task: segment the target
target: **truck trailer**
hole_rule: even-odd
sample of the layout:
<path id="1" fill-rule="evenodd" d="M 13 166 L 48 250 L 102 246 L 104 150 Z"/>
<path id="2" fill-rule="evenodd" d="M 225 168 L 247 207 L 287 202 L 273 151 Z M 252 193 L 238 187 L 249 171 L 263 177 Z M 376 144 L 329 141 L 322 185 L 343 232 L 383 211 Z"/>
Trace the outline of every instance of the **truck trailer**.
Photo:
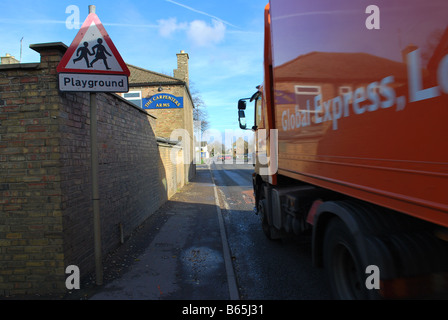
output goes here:
<path id="1" fill-rule="evenodd" d="M 270 0 L 265 9 L 263 81 L 254 94 L 238 101 L 238 116 L 240 128 L 254 131 L 255 149 L 253 180 L 256 213 L 260 217 L 262 229 L 267 237 L 274 240 L 289 235 L 309 235 L 311 239 L 313 265 L 325 268 L 334 297 L 338 299 L 380 299 L 445 298 L 448 286 L 448 24 L 448 2 L 444 0 L 379 0 L 374 2 L 361 0 Z"/>

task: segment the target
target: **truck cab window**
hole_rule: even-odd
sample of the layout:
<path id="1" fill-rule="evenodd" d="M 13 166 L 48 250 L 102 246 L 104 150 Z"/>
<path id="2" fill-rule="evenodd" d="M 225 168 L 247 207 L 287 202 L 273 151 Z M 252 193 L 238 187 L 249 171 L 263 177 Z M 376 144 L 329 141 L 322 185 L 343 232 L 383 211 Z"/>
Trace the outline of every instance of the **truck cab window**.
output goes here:
<path id="1" fill-rule="evenodd" d="M 262 107 L 261 109 L 262 99 L 260 95 L 255 101 L 255 127 L 258 127 L 261 121 L 262 115 Z"/>

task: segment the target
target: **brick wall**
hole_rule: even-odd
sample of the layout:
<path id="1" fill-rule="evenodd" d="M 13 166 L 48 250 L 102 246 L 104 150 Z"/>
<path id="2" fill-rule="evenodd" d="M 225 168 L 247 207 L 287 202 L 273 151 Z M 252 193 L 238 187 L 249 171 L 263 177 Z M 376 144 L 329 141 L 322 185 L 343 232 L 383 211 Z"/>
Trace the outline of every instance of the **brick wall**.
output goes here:
<path id="1" fill-rule="evenodd" d="M 187 173 L 184 176 L 184 184 L 195 176 L 195 166 L 193 162 L 194 154 L 193 109 L 193 103 L 190 95 L 185 85 L 163 85 L 163 93 L 174 95 L 174 96 L 183 98 L 183 108 L 165 109 L 148 109 L 147 112 L 157 118 L 157 121 L 154 129 L 156 136 L 170 139 L 179 140 L 185 138 L 184 147 L 189 149 L 188 152 L 184 152 L 184 166 L 183 170 Z M 143 98 L 148 98 L 159 93 L 158 86 L 133 86 L 131 90 L 140 91 Z M 183 134 L 179 136 L 172 135 L 177 129 L 181 129 L 184 130 Z M 188 54 L 179 54 L 183 56 Z"/>
<path id="2" fill-rule="evenodd" d="M 90 155 L 90 114 L 88 93 L 60 93 L 57 88 L 56 67 L 67 47 L 60 43 L 31 46 L 41 54 L 41 63 L 0 66 L 0 266 L 0 296 L 22 294 L 44 294 L 65 292 L 65 267 L 72 264 L 77 265 L 83 276 L 94 272 L 93 212 L 91 202 Z M 129 103 L 115 94 L 97 94 L 98 115 L 99 183 L 102 244 L 103 255 L 119 245 L 122 229 L 125 237 L 161 206 L 185 182 L 176 179 L 183 174 L 182 169 L 168 161 L 166 157 L 175 146 L 157 143 L 153 128 L 157 121 L 155 117 Z"/>
<path id="3" fill-rule="evenodd" d="M 2 66 L 0 74 L 0 197 L 0 279 L 0 295 L 31 292 L 36 288 L 35 283 L 39 283 L 39 289 L 45 291 L 60 290 L 63 285 L 64 265 L 61 195 L 60 136 L 58 115 L 60 102 L 54 73 L 50 70 L 56 67 L 60 52 L 51 47 L 42 55 L 40 64 L 10 65 Z"/>

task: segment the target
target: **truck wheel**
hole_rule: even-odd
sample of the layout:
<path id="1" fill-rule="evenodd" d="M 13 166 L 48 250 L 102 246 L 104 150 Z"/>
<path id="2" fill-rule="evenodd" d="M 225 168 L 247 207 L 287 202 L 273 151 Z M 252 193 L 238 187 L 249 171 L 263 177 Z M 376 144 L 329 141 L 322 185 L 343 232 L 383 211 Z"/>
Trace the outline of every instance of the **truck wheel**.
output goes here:
<path id="1" fill-rule="evenodd" d="M 259 203 L 258 213 L 259 213 L 261 221 L 262 229 L 267 238 L 271 240 L 275 240 L 280 239 L 280 238 L 276 229 L 271 225 L 270 224 L 267 215 L 268 214 L 267 203 L 266 199 L 262 199 Z"/>
<path id="2" fill-rule="evenodd" d="M 365 285 L 364 274 L 361 262 L 355 240 L 349 230 L 341 220 L 337 218 L 333 218 L 329 223 L 326 232 L 324 240 L 324 264 L 329 280 L 332 291 L 335 298 L 346 300 L 368 299 L 369 296 Z"/>

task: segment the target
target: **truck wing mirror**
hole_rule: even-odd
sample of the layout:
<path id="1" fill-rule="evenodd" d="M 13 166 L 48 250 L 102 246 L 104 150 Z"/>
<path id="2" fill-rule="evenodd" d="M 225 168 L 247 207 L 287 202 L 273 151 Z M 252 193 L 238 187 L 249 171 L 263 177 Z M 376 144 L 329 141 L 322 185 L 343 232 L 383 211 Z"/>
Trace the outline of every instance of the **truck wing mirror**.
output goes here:
<path id="1" fill-rule="evenodd" d="M 246 108 L 246 99 L 240 99 L 238 102 L 238 110 L 245 110 Z"/>
<path id="2" fill-rule="evenodd" d="M 238 112 L 238 117 L 239 125 L 241 129 L 245 130 L 247 125 L 246 123 L 245 114 L 244 110 L 240 109 Z"/>

